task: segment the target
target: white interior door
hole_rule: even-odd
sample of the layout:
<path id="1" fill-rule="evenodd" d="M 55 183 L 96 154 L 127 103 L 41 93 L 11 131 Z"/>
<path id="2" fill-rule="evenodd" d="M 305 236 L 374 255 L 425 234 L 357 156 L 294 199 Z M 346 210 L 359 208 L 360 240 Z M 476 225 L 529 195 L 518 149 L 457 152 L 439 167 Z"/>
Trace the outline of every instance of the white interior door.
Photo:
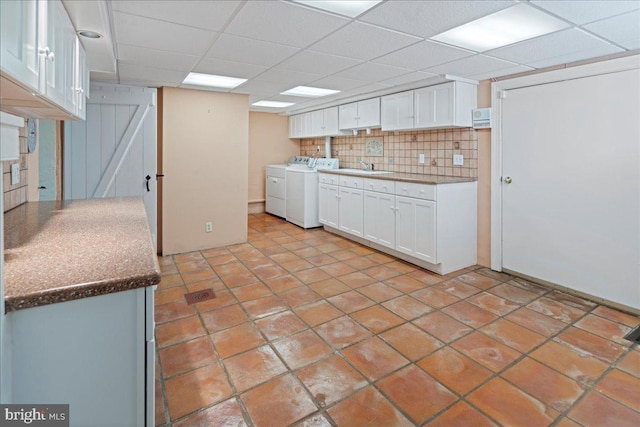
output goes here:
<path id="1" fill-rule="evenodd" d="M 632 70 L 509 90 L 502 102 L 502 268 L 541 279 L 636 308 L 640 308 L 640 100 L 640 71 Z"/>
<path id="2" fill-rule="evenodd" d="M 91 89 L 91 97 L 87 105 L 86 121 L 65 121 L 64 154 L 64 199 L 80 199 L 110 197 L 143 197 L 154 242 L 156 244 L 156 199 L 157 195 L 156 176 L 156 115 L 156 89 L 113 85 L 94 85 Z"/>

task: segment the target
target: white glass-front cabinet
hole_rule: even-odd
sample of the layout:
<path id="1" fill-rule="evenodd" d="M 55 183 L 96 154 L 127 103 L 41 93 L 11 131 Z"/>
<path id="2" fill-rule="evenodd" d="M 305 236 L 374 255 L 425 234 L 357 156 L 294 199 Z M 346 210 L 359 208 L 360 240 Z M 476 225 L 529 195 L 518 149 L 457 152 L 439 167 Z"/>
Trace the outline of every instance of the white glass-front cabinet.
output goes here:
<path id="1" fill-rule="evenodd" d="M 39 87 L 38 25 L 38 12 L 39 2 L 35 0 L 23 0 L 21 1 L 0 1 L 0 66 L 2 70 L 32 89 L 37 91 Z"/>

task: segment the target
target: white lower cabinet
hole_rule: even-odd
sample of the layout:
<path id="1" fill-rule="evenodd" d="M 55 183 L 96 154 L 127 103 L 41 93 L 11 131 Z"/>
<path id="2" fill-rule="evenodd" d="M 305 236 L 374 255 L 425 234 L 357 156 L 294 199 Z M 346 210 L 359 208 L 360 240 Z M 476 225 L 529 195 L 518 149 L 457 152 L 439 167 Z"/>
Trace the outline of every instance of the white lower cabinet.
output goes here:
<path id="1" fill-rule="evenodd" d="M 477 182 L 450 183 L 437 185 L 366 178 L 362 184 L 354 177 L 332 174 L 320 174 L 320 221 L 327 229 L 428 269 L 443 274 L 474 265 L 477 261 Z"/>
<path id="2" fill-rule="evenodd" d="M 339 187 L 336 185 L 325 184 L 321 183 L 319 186 L 319 221 L 320 223 L 331 227 L 338 228 L 339 218 Z"/>
<path id="3" fill-rule="evenodd" d="M 363 236 L 363 206 L 364 200 L 363 196 L 364 192 L 362 190 L 346 187 L 339 187 L 339 228 L 341 231 L 361 237 Z"/>
<path id="4" fill-rule="evenodd" d="M 399 196 L 396 196 L 396 215 L 395 219 L 396 227 L 396 250 L 401 252 L 432 263 L 437 263 L 436 242 L 437 237 L 436 232 L 436 202 L 428 200 L 424 200 Z"/>
<path id="5" fill-rule="evenodd" d="M 380 193 L 371 191 L 364 191 L 364 237 L 368 240 L 393 249 L 396 244 L 396 215 L 395 196 L 391 194 Z"/>

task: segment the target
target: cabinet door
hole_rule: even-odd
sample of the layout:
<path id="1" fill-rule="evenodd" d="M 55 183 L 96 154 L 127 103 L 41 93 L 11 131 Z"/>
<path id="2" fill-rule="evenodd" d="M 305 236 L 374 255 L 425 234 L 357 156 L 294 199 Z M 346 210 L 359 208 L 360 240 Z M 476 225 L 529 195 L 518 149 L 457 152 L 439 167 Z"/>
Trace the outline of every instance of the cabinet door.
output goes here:
<path id="1" fill-rule="evenodd" d="M 64 63 L 64 89 L 65 101 L 63 107 L 73 114 L 77 116 L 77 104 L 78 100 L 77 91 L 77 81 L 76 77 L 77 71 L 77 60 L 78 62 L 77 51 L 78 45 L 75 30 L 69 18 L 65 12 L 64 27 L 64 45 L 65 57 L 57 59 Z"/>
<path id="2" fill-rule="evenodd" d="M 414 104 L 413 99 L 414 95 L 413 91 L 407 91 L 381 97 L 381 124 L 382 130 L 391 130 L 412 129 L 414 126 Z"/>
<path id="3" fill-rule="evenodd" d="M 310 112 L 308 113 L 304 113 L 300 115 L 300 127 L 299 138 L 306 138 L 312 136 L 312 113 Z"/>
<path id="4" fill-rule="evenodd" d="M 437 264 L 436 243 L 436 202 L 424 200 L 417 200 L 414 206 L 415 218 L 415 233 L 416 237 L 415 256 L 426 261 Z"/>
<path id="5" fill-rule="evenodd" d="M 415 124 L 415 128 L 433 127 L 436 122 L 436 92 L 435 87 L 428 87 L 420 89 L 414 91 Z"/>
<path id="6" fill-rule="evenodd" d="M 339 189 L 339 228 L 343 231 L 361 237 L 363 236 L 363 204 L 364 202 L 363 191 L 351 188 L 341 187 Z"/>
<path id="7" fill-rule="evenodd" d="M 408 254 L 413 256 L 415 253 L 415 218 L 414 205 L 417 199 L 413 199 L 399 196 L 396 196 L 396 250 L 403 253 Z"/>
<path id="8" fill-rule="evenodd" d="M 338 106 L 324 109 L 324 136 L 340 135 L 339 129 Z"/>
<path id="9" fill-rule="evenodd" d="M 300 115 L 293 115 L 289 116 L 289 138 L 299 138 L 300 132 Z"/>
<path id="10" fill-rule="evenodd" d="M 347 104 L 339 105 L 339 129 L 354 129 L 358 127 L 357 119 L 358 111 L 358 103 L 356 102 Z"/>
<path id="11" fill-rule="evenodd" d="M 87 77 L 86 56 L 85 51 L 77 37 L 76 38 L 76 52 L 77 58 L 75 66 L 76 66 L 75 80 L 76 108 L 76 115 L 80 120 L 84 120 L 86 117 L 86 104 L 87 82 L 88 81 Z"/>
<path id="12" fill-rule="evenodd" d="M 0 1 L 0 46 L 0 68 L 20 82 L 37 91 L 39 87 L 38 25 L 38 2 L 34 0 L 25 0 L 21 1 Z"/>
<path id="13" fill-rule="evenodd" d="M 366 239 L 390 248 L 395 248 L 395 196 L 387 194 L 374 192 L 365 191 L 364 196 L 364 211 L 363 232 Z"/>
<path id="14" fill-rule="evenodd" d="M 319 187 L 319 223 L 327 225 L 338 229 L 338 219 L 339 191 L 337 186 L 332 185 L 320 184 Z"/>
<path id="15" fill-rule="evenodd" d="M 306 114 L 309 114 L 311 118 L 311 126 L 310 133 L 305 136 L 310 136 L 314 137 L 319 136 L 324 136 L 324 110 L 317 110 Z"/>
<path id="16" fill-rule="evenodd" d="M 44 64 L 44 90 L 41 90 L 47 97 L 60 106 L 65 106 L 65 82 L 66 78 L 65 73 L 66 69 L 65 58 L 67 58 L 69 53 L 65 51 L 65 35 L 67 29 L 65 25 L 69 19 L 60 0 L 40 3 L 46 11 L 46 31 L 41 31 L 42 39 L 41 47 L 43 46 L 51 52 L 45 57 Z"/>
<path id="17" fill-rule="evenodd" d="M 363 128 L 372 128 L 380 126 L 380 98 L 374 98 L 372 99 L 364 100 L 358 102 L 358 112 L 357 110 L 358 118 L 358 127 Z"/>
<path id="18" fill-rule="evenodd" d="M 434 87 L 435 103 L 435 117 L 434 126 L 444 126 L 453 125 L 455 121 L 454 109 L 455 101 L 455 89 L 454 82 L 443 84 Z"/>

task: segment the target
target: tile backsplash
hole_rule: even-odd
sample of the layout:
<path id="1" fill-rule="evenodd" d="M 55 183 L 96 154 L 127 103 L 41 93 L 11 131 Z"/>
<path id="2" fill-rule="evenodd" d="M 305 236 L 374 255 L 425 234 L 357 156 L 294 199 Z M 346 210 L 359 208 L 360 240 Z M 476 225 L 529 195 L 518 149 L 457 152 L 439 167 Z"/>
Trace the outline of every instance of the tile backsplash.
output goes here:
<path id="1" fill-rule="evenodd" d="M 28 153 L 26 133 L 26 126 L 19 130 L 20 154 L 19 160 L 14 160 L 1 162 L 2 166 L 3 191 L 4 203 L 3 207 L 6 212 L 28 201 L 28 180 L 27 159 Z M 11 186 L 11 164 L 20 163 L 20 183 Z"/>
<path id="2" fill-rule="evenodd" d="M 360 160 L 374 164 L 376 170 L 386 170 L 396 172 L 477 178 L 478 161 L 477 150 L 477 132 L 471 128 L 406 131 L 389 132 L 378 129 L 372 130 L 368 136 L 364 130 L 359 130 L 358 135 L 337 136 L 332 138 L 331 157 L 340 158 L 340 168 L 361 168 Z M 320 146 L 320 153 L 315 155 L 325 157 L 325 138 L 300 139 L 300 155 L 310 156 L 318 151 L 316 147 Z M 383 146 L 383 156 L 370 156 L 366 154 L 366 142 L 371 139 L 382 140 Z M 453 166 L 453 154 L 462 154 L 465 162 L 460 166 Z M 424 154 L 425 160 L 424 164 L 419 163 L 419 154 Z"/>

